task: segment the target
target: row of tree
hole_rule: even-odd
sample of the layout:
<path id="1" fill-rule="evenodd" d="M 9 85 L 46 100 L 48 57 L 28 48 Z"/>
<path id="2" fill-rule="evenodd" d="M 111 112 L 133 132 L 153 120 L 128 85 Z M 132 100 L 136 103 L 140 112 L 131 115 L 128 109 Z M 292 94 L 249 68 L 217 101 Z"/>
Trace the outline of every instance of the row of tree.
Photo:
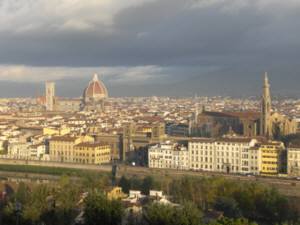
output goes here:
<path id="1" fill-rule="evenodd" d="M 286 222 L 293 224 L 299 223 L 299 212 L 300 204 L 290 201 L 275 189 L 253 182 L 247 182 L 228 180 L 221 178 L 209 178 L 187 177 L 179 179 L 173 178 L 155 179 L 151 177 L 147 177 L 142 180 L 138 180 L 136 177 L 128 178 L 122 177 L 119 184 L 124 190 L 133 189 L 143 190 L 146 195 L 150 189 L 160 189 L 165 191 L 168 195 L 172 196 L 174 203 L 183 204 L 187 201 L 191 202 L 197 206 L 203 213 L 213 210 L 222 211 L 226 217 L 234 219 L 244 218 L 264 224 L 282 224 Z"/>
<path id="2" fill-rule="evenodd" d="M 11 193 L 1 207 L 0 212 L 0 224 L 7 225 L 19 224 L 24 225 L 70 225 L 76 222 L 86 225 L 116 225 L 124 221 L 129 225 L 187 225 L 208 224 L 211 220 L 206 220 L 209 212 L 222 212 L 224 217 L 211 224 L 256 224 L 299 224 L 299 205 L 294 204 L 274 189 L 252 182 L 240 182 L 218 178 L 198 178 L 194 177 L 174 178 L 166 176 L 161 178 L 146 177 L 142 179 L 135 177 L 123 177 L 117 181 L 127 194 L 131 189 L 140 190 L 147 195 L 151 189 L 163 190 L 167 195 L 172 196 L 172 200 L 177 206 L 160 205 L 148 203 L 141 212 L 136 213 L 123 206 L 120 201 L 110 201 L 102 194 L 110 185 L 110 176 L 91 176 L 87 175 L 79 180 L 73 180 L 66 176 L 62 177 L 58 184 L 42 184 L 28 185 L 21 182 L 16 191 Z"/>
<path id="3" fill-rule="evenodd" d="M 115 200 L 111 201 L 107 200 L 103 195 L 94 193 L 87 198 L 84 216 L 84 224 L 89 225 L 120 225 L 121 223 L 129 225 L 201 225 L 206 224 L 203 219 L 203 214 L 196 205 L 190 202 L 187 202 L 181 205 L 177 206 L 166 205 L 154 203 L 147 205 L 140 214 L 134 215 L 129 212 L 124 211 L 120 202 Z M 241 218 L 237 219 L 233 219 L 222 217 L 222 218 L 209 223 L 209 225 L 256 225 L 256 223 L 251 223 L 246 219 Z"/>

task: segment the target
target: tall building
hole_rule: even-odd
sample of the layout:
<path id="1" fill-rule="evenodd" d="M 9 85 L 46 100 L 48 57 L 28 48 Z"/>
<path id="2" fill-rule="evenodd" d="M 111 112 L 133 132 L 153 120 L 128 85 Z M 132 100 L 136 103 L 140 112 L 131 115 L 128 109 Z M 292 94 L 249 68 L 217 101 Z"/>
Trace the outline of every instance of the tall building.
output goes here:
<path id="1" fill-rule="evenodd" d="M 274 134 L 271 133 L 273 133 L 271 129 L 271 103 L 270 86 L 269 84 L 267 72 L 266 71 L 264 79 L 263 92 L 261 106 L 261 133 L 263 136 L 270 137 Z"/>
<path id="2" fill-rule="evenodd" d="M 52 111 L 54 110 L 54 106 L 55 90 L 55 83 L 53 82 L 46 82 L 45 86 L 46 104 L 46 110 L 48 111 Z"/>
<path id="3" fill-rule="evenodd" d="M 270 86 L 267 73 L 265 73 L 262 98 L 261 105 L 260 131 L 260 135 L 272 139 L 278 139 L 280 136 L 285 135 L 293 134 L 297 132 L 297 124 L 296 120 L 285 115 L 277 112 L 272 112 L 272 106 L 270 90 Z"/>

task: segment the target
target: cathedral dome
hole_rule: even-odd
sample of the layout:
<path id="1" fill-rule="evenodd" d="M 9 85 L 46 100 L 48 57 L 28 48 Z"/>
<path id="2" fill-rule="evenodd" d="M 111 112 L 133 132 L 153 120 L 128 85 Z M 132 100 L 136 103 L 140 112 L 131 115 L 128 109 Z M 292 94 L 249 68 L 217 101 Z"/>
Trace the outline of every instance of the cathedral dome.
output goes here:
<path id="1" fill-rule="evenodd" d="M 106 88 L 104 84 L 98 79 L 98 75 L 96 74 L 95 74 L 92 80 L 93 81 L 90 81 L 88 85 L 84 91 L 83 96 L 86 101 L 92 100 L 93 101 L 102 100 L 100 99 L 106 98 L 108 97 L 108 93 Z"/>

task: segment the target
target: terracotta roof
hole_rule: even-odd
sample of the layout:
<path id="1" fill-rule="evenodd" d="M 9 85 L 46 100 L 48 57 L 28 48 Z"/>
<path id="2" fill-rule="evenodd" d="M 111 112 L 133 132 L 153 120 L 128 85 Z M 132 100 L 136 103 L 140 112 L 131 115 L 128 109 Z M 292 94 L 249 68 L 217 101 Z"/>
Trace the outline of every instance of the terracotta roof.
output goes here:
<path id="1" fill-rule="evenodd" d="M 262 142 L 259 144 L 264 145 L 278 146 L 280 146 L 284 143 L 280 142 Z"/>
<path id="2" fill-rule="evenodd" d="M 70 142 L 74 142 L 77 138 L 78 137 L 64 136 L 55 136 L 51 138 L 50 141 L 55 141 Z"/>
<path id="3" fill-rule="evenodd" d="M 190 142 L 206 142 L 211 143 L 216 141 L 216 139 L 210 138 L 193 138 L 188 141 Z"/>
<path id="4" fill-rule="evenodd" d="M 249 142 L 254 139 L 250 138 L 244 138 L 240 137 L 242 138 L 221 138 L 216 141 L 223 142 L 232 142 L 247 143 Z"/>
<path id="5" fill-rule="evenodd" d="M 291 149 L 296 149 L 300 151 L 300 144 L 290 144 L 288 148 Z"/>
<path id="6" fill-rule="evenodd" d="M 107 89 L 106 88 L 104 84 L 99 80 L 98 79 L 97 75 L 95 73 L 93 80 L 89 82 L 88 86 L 87 87 L 84 92 L 84 97 L 92 98 L 103 97 L 107 97 L 108 95 Z"/>
<path id="7" fill-rule="evenodd" d="M 109 146 L 109 145 L 102 143 L 98 142 L 94 143 L 90 142 L 82 142 L 84 143 L 80 143 L 74 146 L 77 147 L 96 147 Z"/>
<path id="8" fill-rule="evenodd" d="M 260 113 L 258 112 L 249 111 L 239 112 L 218 112 L 208 111 L 204 111 L 202 114 L 204 115 L 216 117 L 225 117 L 240 118 L 257 119 L 261 118 L 260 117 Z"/>
<path id="9" fill-rule="evenodd" d="M 251 138 L 221 138 L 217 139 L 211 138 L 193 138 L 188 141 L 190 142 L 206 142 L 210 143 L 215 142 L 232 142 L 247 143 L 251 141 L 253 139 Z"/>

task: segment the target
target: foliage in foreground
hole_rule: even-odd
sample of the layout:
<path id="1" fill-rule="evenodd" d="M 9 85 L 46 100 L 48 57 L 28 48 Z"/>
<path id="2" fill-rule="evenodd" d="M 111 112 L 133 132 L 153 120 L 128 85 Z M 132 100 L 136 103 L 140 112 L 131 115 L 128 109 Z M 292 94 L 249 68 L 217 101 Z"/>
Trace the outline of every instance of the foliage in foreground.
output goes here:
<path id="1" fill-rule="evenodd" d="M 85 202 L 84 217 L 85 224 L 92 225 L 117 225 L 121 224 L 124 210 L 120 202 L 121 201 L 113 200 L 111 201 L 106 198 L 102 193 L 96 193 L 90 193 Z"/>
<path id="2" fill-rule="evenodd" d="M 105 189 L 110 186 L 110 177 L 106 175 L 87 174 L 79 180 L 74 181 L 67 176 L 62 176 L 60 181 L 55 184 L 37 184 L 30 186 L 21 182 L 16 192 L 10 195 L 4 205 L 0 206 L 0 225 L 7 225 L 16 224 L 18 219 L 20 225 L 69 225 L 73 223 L 83 209 L 85 225 L 118 225 L 122 223 L 128 225 L 200 225 L 204 224 L 215 225 L 251 225 L 256 223 L 265 225 L 270 224 L 299 224 L 299 214 L 296 207 L 285 197 L 275 190 L 253 182 L 238 182 L 217 178 L 201 178 L 187 177 L 179 179 L 174 178 L 158 179 L 151 177 L 140 179 L 136 177 L 128 178 L 123 176 L 118 183 L 127 191 L 131 189 L 140 190 L 147 195 L 151 189 L 160 189 L 172 197 L 172 202 L 176 203 L 175 207 L 166 205 L 152 204 L 147 204 L 142 212 L 137 215 L 124 208 L 119 201 L 109 201 L 103 194 Z M 223 217 L 216 221 L 207 220 L 207 211 L 223 212 Z M 23 205 L 18 214 L 16 211 L 16 203 Z M 84 201 L 84 193 L 90 193 Z"/>

